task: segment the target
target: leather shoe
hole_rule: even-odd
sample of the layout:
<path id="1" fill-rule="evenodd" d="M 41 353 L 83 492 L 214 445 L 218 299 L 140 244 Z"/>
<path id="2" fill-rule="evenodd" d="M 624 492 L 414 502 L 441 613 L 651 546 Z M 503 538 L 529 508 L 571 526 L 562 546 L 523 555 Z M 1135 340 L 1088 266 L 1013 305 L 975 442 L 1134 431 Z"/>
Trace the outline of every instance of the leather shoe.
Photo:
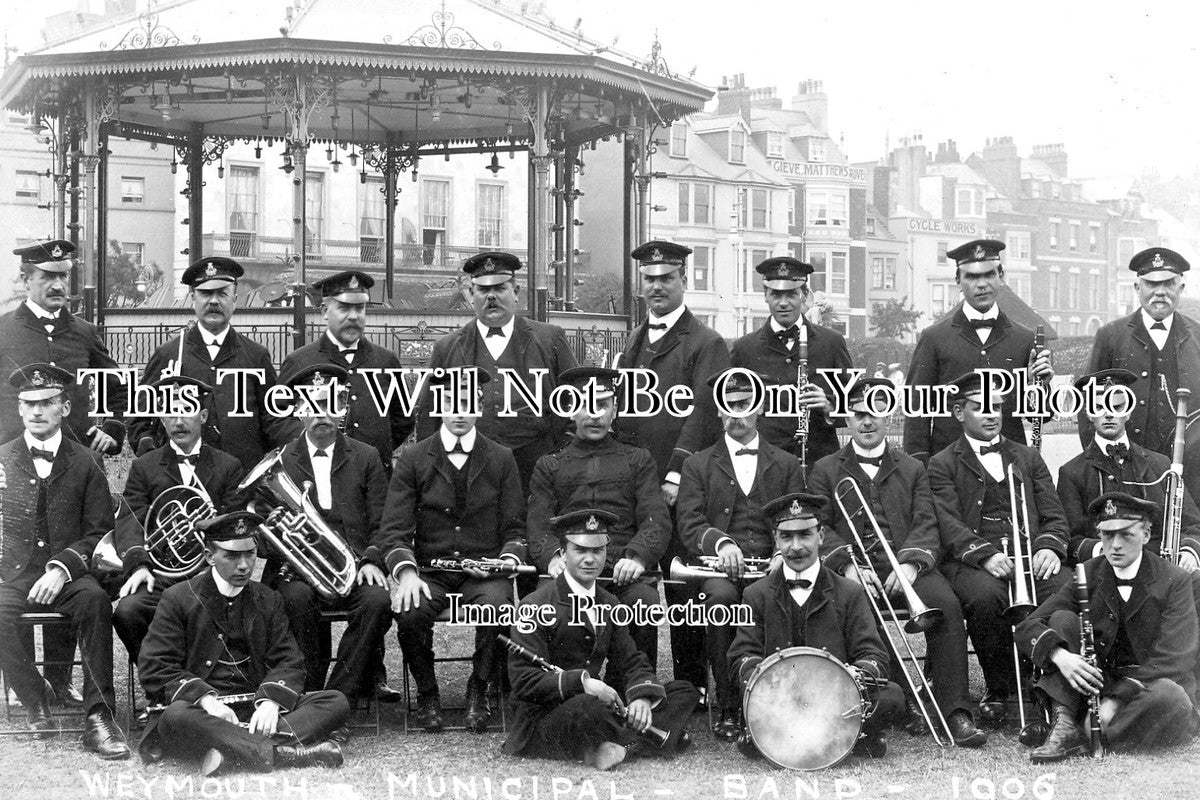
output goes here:
<path id="1" fill-rule="evenodd" d="M 487 696 L 487 687 L 486 683 L 477 679 L 470 678 L 467 685 L 466 700 L 465 728 L 474 733 L 482 733 L 487 729 L 491 714 L 491 710 Z"/>
<path id="2" fill-rule="evenodd" d="M 102 707 L 86 715 L 85 730 L 82 741 L 86 748 L 98 754 L 102 760 L 122 760 L 130 757 L 130 749 L 110 712 L 107 708 Z"/>
<path id="3" fill-rule="evenodd" d="M 148 724 L 149 718 L 149 712 L 147 708 L 142 708 L 137 711 L 135 718 L 135 728 L 143 728 Z"/>
<path id="4" fill-rule="evenodd" d="M 971 717 L 966 711 L 959 710 L 952 713 L 947 721 L 948 726 L 955 745 L 959 747 L 974 748 L 983 746 L 987 741 L 987 735 L 975 726 Z"/>
<path id="5" fill-rule="evenodd" d="M 886 739 L 882 732 L 877 732 L 873 733 L 865 734 L 855 743 L 853 750 L 854 754 L 875 759 L 883 758 L 886 754 L 887 750 L 887 744 Z"/>
<path id="6" fill-rule="evenodd" d="M 338 744 L 341 745 L 348 743 L 351 738 L 351 732 L 348 725 L 343 725 L 332 731 L 328 736 L 329 740 Z"/>
<path id="7" fill-rule="evenodd" d="M 682 753 L 690 748 L 694 742 L 688 731 L 684 730 L 680 734 L 676 744 L 676 754 Z"/>
<path id="8" fill-rule="evenodd" d="M 988 690 L 984 695 L 979 704 L 980 720 L 989 725 L 1000 725 L 1007 719 L 1007 707 L 1008 695 Z"/>
<path id="9" fill-rule="evenodd" d="M 415 724 L 428 732 L 440 732 L 443 728 L 442 712 L 439 695 L 432 694 L 427 696 L 418 698 L 418 706 L 415 716 Z"/>
<path id="10" fill-rule="evenodd" d="M 626 760 L 626 748 L 614 742 L 605 741 L 584 754 L 584 763 L 602 771 L 606 771 Z"/>
<path id="11" fill-rule="evenodd" d="M 28 705 L 27 709 L 28 719 L 28 727 L 35 732 L 34 739 L 45 739 L 58 735 L 57 726 L 50 713 L 49 705 L 44 697 Z"/>
<path id="12" fill-rule="evenodd" d="M 737 749 L 746 757 L 753 760 L 761 760 L 763 756 L 752 739 L 748 730 L 743 730 L 737 740 Z"/>
<path id="13" fill-rule="evenodd" d="M 703 687 L 697 687 L 699 694 L 694 710 L 694 712 L 706 712 L 708 707 L 707 698 L 707 689 Z"/>
<path id="14" fill-rule="evenodd" d="M 51 697 L 50 701 L 52 704 L 56 703 L 67 709 L 83 709 L 83 697 L 73 684 L 67 683 L 62 685 L 52 686 L 47 684 L 50 688 Z"/>
<path id="15" fill-rule="evenodd" d="M 1087 741 L 1082 727 L 1075 719 L 1075 713 L 1065 705 L 1053 703 L 1051 729 L 1045 743 L 1032 751 L 1029 757 L 1032 763 L 1037 764 L 1057 762 L 1074 755 L 1081 755 L 1087 752 Z"/>
<path id="16" fill-rule="evenodd" d="M 713 725 L 712 730 L 715 738 L 722 741 L 732 742 L 736 741 L 742 731 L 742 726 L 740 720 L 740 715 L 737 711 L 731 710 L 722 710 L 720 714 L 717 722 Z"/>
<path id="17" fill-rule="evenodd" d="M 915 698 L 906 695 L 905 700 L 906 717 L 901 727 L 908 733 L 913 736 L 922 736 L 928 734 L 928 729 L 923 718 L 920 707 Z"/>
<path id="18" fill-rule="evenodd" d="M 400 702 L 403 698 L 403 693 L 391 687 L 385 681 L 379 681 L 375 688 L 376 698 L 379 702 L 388 703 L 395 703 Z"/>
<path id="19" fill-rule="evenodd" d="M 309 746 L 276 745 L 274 749 L 274 762 L 276 767 L 283 766 L 297 768 L 302 768 L 319 766 L 330 768 L 342 767 L 344 760 L 342 750 L 338 743 L 326 740 Z"/>

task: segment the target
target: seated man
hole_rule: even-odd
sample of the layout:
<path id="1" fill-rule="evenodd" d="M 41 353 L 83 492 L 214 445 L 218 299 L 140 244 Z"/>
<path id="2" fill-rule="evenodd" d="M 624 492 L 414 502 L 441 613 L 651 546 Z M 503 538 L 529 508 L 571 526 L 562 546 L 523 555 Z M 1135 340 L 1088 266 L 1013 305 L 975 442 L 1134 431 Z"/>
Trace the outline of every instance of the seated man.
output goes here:
<path id="1" fill-rule="evenodd" d="M 237 488 L 242 476 L 241 464 L 236 458 L 202 442 L 201 433 L 210 413 L 206 403 L 212 388 L 199 380 L 183 376 L 168 376 L 155 382 L 152 387 L 169 389 L 177 402 L 183 402 L 185 394 L 194 397 L 199 406 L 196 414 L 165 415 L 161 418 L 169 442 L 136 459 L 130 467 L 114 532 L 114 546 L 122 562 L 124 580 L 113 615 L 113 626 L 135 664 L 162 592 L 171 585 L 204 569 L 203 552 L 198 553 L 194 570 L 180 577 L 163 577 L 153 569 L 144 526 L 150 506 L 165 492 L 183 486 L 197 490 L 213 507 L 213 516 L 235 510 L 239 499 Z M 179 513 L 186 515 L 200 506 L 201 498 L 182 492 L 176 492 L 186 504 Z M 160 557 L 169 556 L 173 548 L 152 525 L 151 536 L 164 540 Z M 176 541 L 174 546 L 188 553 L 189 548 Z M 180 528 L 189 538 L 192 532 Z"/>
<path id="2" fill-rule="evenodd" d="M 670 517 L 657 477 L 655 462 L 646 449 L 619 442 L 610 432 L 617 412 L 614 396 L 618 371 L 599 367 L 576 367 L 561 373 L 560 382 L 584 391 L 588 385 L 593 386 L 598 415 L 589 414 L 585 403 L 574 416 L 574 434 L 570 443 L 557 453 L 540 457 L 533 471 L 528 511 L 528 527 L 531 558 L 541 571 L 555 578 L 563 569 L 562 557 L 550 518 L 585 507 L 601 507 L 617 515 L 618 521 L 610 526 L 608 556 L 601 578 L 612 579 L 607 588 L 626 605 L 658 605 L 660 596 L 655 580 L 641 577 L 648 567 L 656 567 L 670 538 Z M 658 628 L 652 625 L 630 625 L 634 643 L 652 665 L 657 663 Z"/>
<path id="3" fill-rule="evenodd" d="M 443 723 L 433 650 L 434 621 L 450 603 L 449 594 L 461 595 L 462 605 L 500 607 L 514 604 L 511 577 L 480 567 L 483 559 L 501 559 L 514 571 L 526 556 L 525 505 L 518 468 L 511 450 L 479 434 L 475 426 L 477 414 L 466 386 L 468 376 L 475 375 L 481 384 L 491 379 L 487 371 L 461 367 L 430 379 L 431 391 L 443 391 L 450 407 L 437 432 L 401 452 L 388 489 L 382 524 L 382 541 L 387 569 L 394 582 L 392 605 L 400 646 L 418 691 L 417 724 L 429 731 L 442 730 Z M 487 682 L 497 675 L 500 664 L 496 635 L 504 630 L 502 626 L 478 626 L 472 671 L 467 681 L 465 725 L 475 733 L 485 730 L 491 715 Z M 462 568 L 424 571 L 434 559 L 458 561 Z M 455 386 L 461 376 L 463 387 Z"/>
<path id="4" fill-rule="evenodd" d="M 1113 491 L 1127 492 L 1163 506 L 1166 502 L 1165 482 L 1158 479 L 1170 468 L 1170 458 L 1131 441 L 1126 431 L 1132 409 L 1109 408 L 1107 413 L 1088 417 L 1095 431 L 1093 440 L 1077 455 L 1060 467 L 1057 491 L 1071 526 L 1070 553 L 1073 563 L 1083 563 L 1102 554 L 1101 541 L 1094 534 L 1086 509 L 1101 494 Z M 1195 573 L 1200 567 L 1200 513 L 1193 498 L 1185 490 L 1181 529 L 1180 567 Z M 1099 390 L 1112 386 L 1132 386 L 1139 380 L 1134 372 L 1114 367 L 1086 375 L 1075 381 L 1075 387 L 1082 391 L 1094 384 Z M 1162 535 L 1162 516 L 1153 518 L 1148 546 L 1153 553 L 1160 554 Z"/>
<path id="5" fill-rule="evenodd" d="M 283 601 L 276 592 L 250 579 L 256 556 L 255 528 L 263 518 L 242 510 L 202 522 L 207 570 L 164 591 L 139 657 L 139 677 L 148 697 L 166 705 L 161 714 L 152 715 L 139 747 L 144 759 L 156 760 L 164 755 L 202 758 L 201 773 L 211 775 L 224 765 L 266 772 L 278 767 L 340 766 L 344 760 L 339 744 L 324 739 L 350 716 L 349 703 L 340 692 L 328 690 L 302 694 L 304 671 L 301 654 L 291 633 Z"/>
<path id="6" fill-rule="evenodd" d="M 304 434 L 282 448 L 281 463 L 285 472 L 298 488 L 308 482 L 313 486 L 309 496 L 325 524 L 347 544 L 355 559 L 355 579 L 347 596 L 329 600 L 319 595 L 309 581 L 285 563 L 278 573 L 263 580 L 282 595 L 292 631 L 303 655 L 306 670 L 305 691 L 315 691 L 324 687 L 342 692 L 354 706 L 358 699 L 375 697 L 375 656 L 392 621 L 379 530 L 387 482 L 377 448 L 342 433 L 334 410 L 346 414 L 349 374 L 344 368 L 330 364 L 317 364 L 295 371 L 286 384 L 296 390 L 303 387 L 316 408 L 298 397 L 294 411 L 303 424 Z M 331 658 L 330 645 L 320 618 L 321 610 L 348 611 L 348 621 L 339 643 L 337 661 L 326 683 Z M 342 395 L 335 399 L 331 387 L 336 385 Z"/>
<path id="7" fill-rule="evenodd" d="M 125 759 L 130 751 L 113 717 L 114 696 L 111 608 L 107 593 L 88 572 L 92 551 L 113 523 L 111 500 L 105 474 L 92 451 L 64 436 L 62 427 L 72 408 L 69 393 L 74 376 L 51 364 L 34 363 L 12 372 L 9 382 L 15 389 L 24 434 L 0 447 L 0 479 L 3 526 L 0 543 L 0 670 L 28 713 L 29 725 L 43 739 L 57 733 L 47 705 L 46 684 L 33 664 L 31 651 L 19 642 L 19 615 L 31 611 L 54 611 L 66 615 L 76 633 L 83 658 L 85 726 L 83 745 L 106 760 Z"/>
<path id="8" fill-rule="evenodd" d="M 717 408 L 725 434 L 718 442 L 684 460 L 677 507 L 679 537 L 689 557 L 716 557 L 724 574 L 704 579 L 699 588 L 706 607 L 730 606 L 741 601 L 747 557 L 766 561 L 776 552 L 770 526 L 762 511 L 768 500 L 803 489 L 803 478 L 797 458 L 761 439 L 757 429 L 759 407 L 752 407 L 752 385 L 744 374 L 730 373 L 723 390 L 724 405 L 735 414 Z M 741 692 L 736 689 L 727 665 L 727 655 L 735 633 L 734 625 L 711 625 L 705 628 L 706 649 L 720 712 L 712 732 L 717 739 L 734 742 L 741 732 Z M 714 387 L 723 372 L 709 377 L 708 385 Z"/>
<path id="9" fill-rule="evenodd" d="M 1007 700 L 1017 687 L 1012 642 L 1012 627 L 1004 613 L 1010 606 L 1015 577 L 1013 523 L 1022 529 L 1027 518 L 1029 527 L 1021 536 L 1022 574 L 1033 579 L 1035 598 L 1046 598 L 1070 579 L 1061 566 L 1066 554 L 1068 525 L 1046 464 L 1036 449 L 1013 442 L 1000 434 L 1002 394 L 994 393 L 995 409 L 984 409 L 981 374 L 972 371 L 953 382 L 959 389 L 952 408 L 964 431 L 957 440 L 928 460 L 928 476 L 935 503 L 944 555 L 941 569 L 960 600 L 967 626 L 987 687 L 978 709 L 983 722 L 999 724 L 1007 718 Z M 1024 509 L 1010 507 L 1009 467 L 1017 484 L 1013 488 L 1019 505 L 1024 498 Z M 1040 732 L 1030 728 L 1022 740 L 1037 739 Z"/>
<path id="10" fill-rule="evenodd" d="M 1085 573 L 1095 663 L 1081 656 L 1081 607 L 1072 583 L 1046 599 L 1017 629 L 1018 647 L 1044 670 L 1037 686 L 1052 702 L 1053 725 L 1045 744 L 1031 752 L 1032 763 L 1055 762 L 1088 750 L 1088 737 L 1080 723 L 1092 696 L 1100 695 L 1098 714 L 1103 742 L 1118 753 L 1146 746 L 1182 743 L 1191 739 L 1198 727 L 1193 669 L 1198 650 L 1198 624 L 1189 574 L 1145 549 L 1154 519 L 1161 513 L 1157 504 L 1120 492 L 1101 494 L 1087 508 L 1101 537 L 1103 555 L 1075 568 Z"/>
<path id="11" fill-rule="evenodd" d="M 925 470 L 918 460 L 885 442 L 887 416 L 875 414 L 868 401 L 868 390 L 877 385 L 890 390 L 893 384 L 885 378 L 862 378 L 848 392 L 851 441 L 839 451 L 816 462 L 809 477 L 809 490 L 827 499 L 825 525 L 829 531 L 822 549 L 826 567 L 852 580 L 859 580 L 855 562 L 862 564 L 862 550 L 855 542 L 855 531 L 869 554 L 871 568 L 860 571 L 870 591 L 879 599 L 883 591 L 896 599 L 892 603 L 903 609 L 902 581 L 908 584 L 928 607 L 940 609 L 943 617 L 925 632 L 929 674 L 935 702 L 941 709 L 957 746 L 976 747 L 986 744 L 986 735 L 975 727 L 969 705 L 966 637 L 961 607 L 948 582 L 936 568 L 940 553 L 937 517 Z M 868 513 L 873 516 L 900 566 L 896 573 L 868 521 Z M 924 721 L 904 682 L 911 731 L 919 731 Z M 891 649 L 890 672 L 898 677 L 905 668 Z M 860 499 L 865 499 L 869 508 L 863 509 Z M 840 497 L 845 513 L 836 504 Z M 861 495 L 848 485 L 856 484 Z"/>
<path id="12" fill-rule="evenodd" d="M 503 746 L 504 754 L 581 761 L 605 771 L 635 755 L 673 756 L 691 743 L 685 728 L 700 693 L 687 681 L 674 680 L 663 687 L 644 654 L 635 647 L 627 627 L 610 623 L 597 607 L 619 605 L 618 599 L 595 583 L 605 565 L 609 526 L 619 523 L 616 515 L 603 510 L 583 508 L 551 520 L 562 546 L 564 569 L 555 580 L 542 585 L 523 600 L 523 607 L 553 607 L 553 620 L 541 619 L 530 634 L 514 627 L 513 638 L 519 647 L 507 659 L 515 706 L 513 730 Z M 612 686 L 593 676 L 600 675 L 606 661 L 625 689 L 624 702 Z M 658 739 L 649 738 L 650 726 L 657 727 Z M 588 608 L 584 600 L 592 600 L 595 607 Z"/>
<path id="13" fill-rule="evenodd" d="M 863 734 L 853 752 L 879 759 L 886 754 L 885 726 L 903 712 L 903 696 L 898 685 L 888 681 L 887 654 L 866 596 L 859 582 L 847 579 L 822 566 L 818 556 L 824 535 L 820 521 L 827 500 L 819 495 L 792 493 L 773 500 L 762 509 L 770 523 L 775 548 L 782 556 L 784 566 L 746 588 L 742 598 L 752 611 L 753 624 L 738 627 L 728 655 L 729 668 L 740 694 L 763 659 L 779 650 L 799 646 L 821 649 L 884 686 L 877 693 L 875 710 L 864 723 Z M 743 738 L 742 749 L 749 755 L 757 754 L 749 741 Z"/>

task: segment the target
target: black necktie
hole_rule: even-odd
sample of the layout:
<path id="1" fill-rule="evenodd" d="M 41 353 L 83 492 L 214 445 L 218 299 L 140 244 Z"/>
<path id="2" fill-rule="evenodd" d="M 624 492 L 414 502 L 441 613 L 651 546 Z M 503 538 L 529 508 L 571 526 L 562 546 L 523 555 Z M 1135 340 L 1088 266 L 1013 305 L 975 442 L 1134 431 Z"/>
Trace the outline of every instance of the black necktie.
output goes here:
<path id="1" fill-rule="evenodd" d="M 799 588 L 804 589 L 809 589 L 813 585 L 811 580 L 801 578 L 794 579 L 784 579 L 789 589 Z"/>
<path id="2" fill-rule="evenodd" d="M 48 450 L 35 447 L 30 447 L 31 458 L 36 459 L 40 458 L 52 463 L 54 459 L 54 453 Z"/>
<path id="3" fill-rule="evenodd" d="M 313 458 L 324 457 L 328 457 L 329 453 L 324 449 L 317 449 L 313 454 Z"/>
<path id="4" fill-rule="evenodd" d="M 1115 443 L 1106 446 L 1106 452 L 1110 457 L 1123 462 L 1129 451 L 1127 446 L 1123 443 Z"/>
<path id="5" fill-rule="evenodd" d="M 876 467 L 880 467 L 884 456 L 872 457 L 864 456 L 855 454 L 859 464 L 866 465 L 872 465 Z"/>
<path id="6" fill-rule="evenodd" d="M 1128 579 L 1116 578 L 1116 585 L 1119 587 L 1134 587 L 1134 579 L 1132 578 Z"/>
<path id="7" fill-rule="evenodd" d="M 199 454 L 188 455 L 184 455 L 176 453 L 175 458 L 176 463 L 180 465 L 186 463 L 194 467 L 198 462 Z"/>
<path id="8" fill-rule="evenodd" d="M 665 331 L 668 327 L 666 323 L 649 323 L 648 327 L 653 330 L 661 330 Z"/>
<path id="9" fill-rule="evenodd" d="M 1161 322 L 1156 322 L 1152 324 L 1150 330 L 1167 330 L 1165 324 Z"/>
<path id="10" fill-rule="evenodd" d="M 968 321 L 973 329 L 992 328 L 996 323 L 996 319 L 970 319 Z"/>
<path id="11" fill-rule="evenodd" d="M 794 324 L 783 330 L 776 332 L 778 338 L 785 343 L 789 341 L 793 341 L 798 339 L 798 327 Z"/>
<path id="12" fill-rule="evenodd" d="M 734 453 L 735 456 L 752 455 L 757 455 L 759 451 L 758 449 L 745 448 L 741 448 Z"/>
<path id="13" fill-rule="evenodd" d="M 995 453 L 999 454 L 1001 451 L 1001 446 L 999 442 L 994 445 L 986 445 L 980 448 L 978 453 L 980 457 L 991 453 Z"/>
<path id="14" fill-rule="evenodd" d="M 495 327 L 489 326 L 488 331 L 485 338 L 498 337 L 504 337 L 503 327 Z"/>

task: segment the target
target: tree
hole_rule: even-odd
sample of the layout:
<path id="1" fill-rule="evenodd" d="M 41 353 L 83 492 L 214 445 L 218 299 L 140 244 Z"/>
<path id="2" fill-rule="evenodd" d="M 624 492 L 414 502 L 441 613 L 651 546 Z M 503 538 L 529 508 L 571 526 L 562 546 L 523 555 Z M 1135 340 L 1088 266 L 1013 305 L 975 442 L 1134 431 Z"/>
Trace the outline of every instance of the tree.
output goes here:
<path id="1" fill-rule="evenodd" d="M 916 311 L 905 296 L 899 300 L 891 299 L 883 303 L 878 302 L 872 303 L 871 324 L 878 336 L 883 338 L 900 339 L 915 329 L 916 323 L 923 312 Z"/>
<path id="2" fill-rule="evenodd" d="M 599 313 L 612 313 L 610 298 L 614 299 L 617 313 L 621 312 L 623 289 L 621 275 L 616 272 L 599 271 L 580 275 L 576 280 L 580 282 L 575 288 L 574 297 L 577 310 Z"/>
<path id="3" fill-rule="evenodd" d="M 161 287 L 163 280 L 163 272 L 153 261 L 143 265 L 132 253 L 124 252 L 117 240 L 109 240 L 109 256 L 105 271 L 106 289 L 105 307 L 131 307 L 139 305 L 149 296 Z"/>

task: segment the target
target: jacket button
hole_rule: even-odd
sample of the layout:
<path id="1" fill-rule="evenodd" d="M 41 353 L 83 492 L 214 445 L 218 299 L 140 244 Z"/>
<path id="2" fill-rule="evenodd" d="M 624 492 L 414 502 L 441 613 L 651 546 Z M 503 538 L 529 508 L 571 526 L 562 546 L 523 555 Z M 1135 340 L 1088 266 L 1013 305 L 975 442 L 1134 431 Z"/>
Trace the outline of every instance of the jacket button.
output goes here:
<path id="1" fill-rule="evenodd" d="M 51 342 L 53 341 L 53 337 L 51 336 L 47 336 L 47 342 Z"/>
<path id="2" fill-rule="evenodd" d="M 985 350 L 981 350 L 980 353 L 980 355 L 984 355 L 985 356 L 987 355 L 987 351 Z"/>
<path id="3" fill-rule="evenodd" d="M 784 362 L 789 364 L 792 363 L 792 359 L 791 358 L 787 358 Z"/>
<path id="4" fill-rule="evenodd" d="M 1146 377 L 1148 376 L 1148 372 L 1146 371 L 1142 371 L 1141 373 L 1141 377 Z"/>
<path id="5" fill-rule="evenodd" d="M 725 508 L 723 512 L 727 514 L 730 513 L 730 509 L 729 508 Z"/>
<path id="6" fill-rule="evenodd" d="M 978 500 L 977 503 L 978 506 L 981 506 L 982 504 L 982 500 Z"/>
<path id="7" fill-rule="evenodd" d="M 450 513 L 451 511 L 450 507 L 443 510 L 446 513 Z"/>
<path id="8" fill-rule="evenodd" d="M 37 543 L 38 547 L 45 547 L 46 545 L 47 544 L 43 541 L 40 541 Z"/>
<path id="9" fill-rule="evenodd" d="M 353 426 L 354 428 L 358 428 L 360 427 L 359 423 L 354 423 Z"/>
<path id="10" fill-rule="evenodd" d="M 461 557 L 461 553 L 459 551 L 455 551 L 453 554 L 453 557 L 457 558 Z"/>
<path id="11" fill-rule="evenodd" d="M 210 660 L 206 660 L 205 665 L 211 667 L 212 665 L 212 661 Z"/>
<path id="12" fill-rule="evenodd" d="M 32 485 L 36 483 L 36 479 L 30 479 L 29 483 Z"/>
<path id="13" fill-rule="evenodd" d="M 461 530 L 461 526 L 455 526 L 455 530 L 456 532 L 460 532 Z"/>
<path id="14" fill-rule="evenodd" d="M 357 396 L 355 395 L 351 395 L 350 399 L 351 401 L 355 401 L 357 400 Z"/>

